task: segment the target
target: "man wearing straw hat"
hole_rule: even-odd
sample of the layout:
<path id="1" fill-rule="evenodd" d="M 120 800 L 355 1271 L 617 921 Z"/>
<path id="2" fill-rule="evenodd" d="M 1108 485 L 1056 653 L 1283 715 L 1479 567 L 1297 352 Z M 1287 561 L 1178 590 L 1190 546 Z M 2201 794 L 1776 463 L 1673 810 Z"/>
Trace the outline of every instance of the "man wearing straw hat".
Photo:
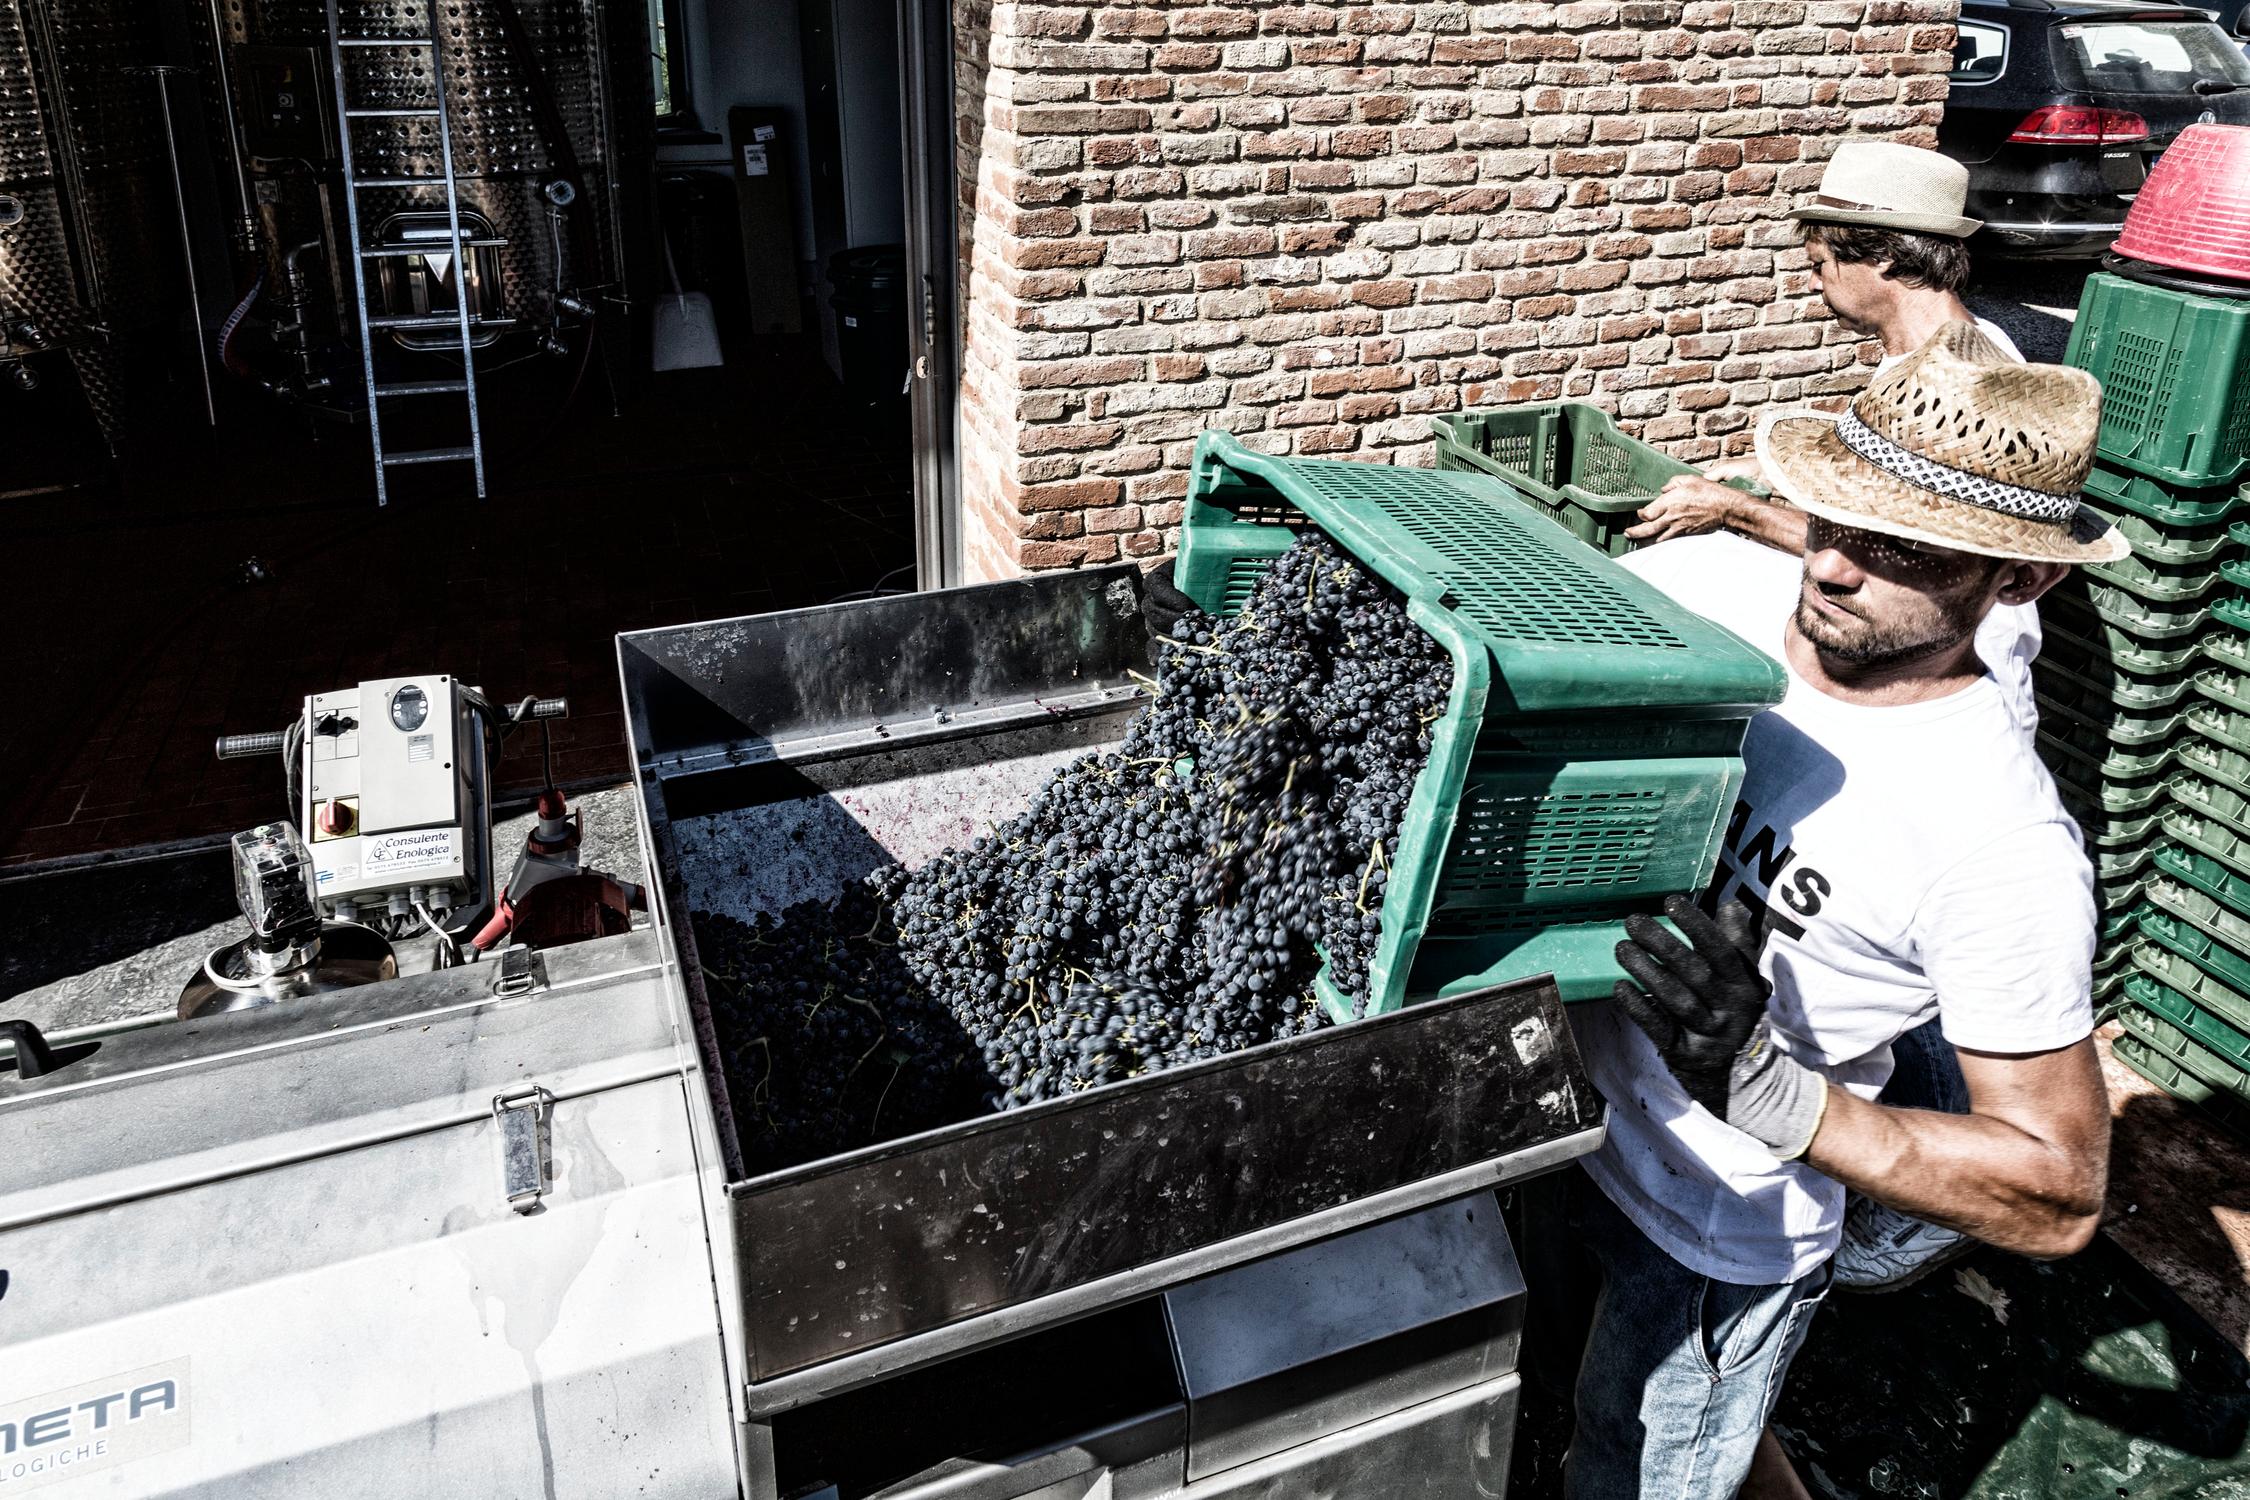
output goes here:
<path id="1" fill-rule="evenodd" d="M 1816 285 L 1840 323 L 1878 341 L 1884 354 L 1875 372 L 1887 371 L 1947 323 L 1975 322 L 2011 360 L 2021 356 L 2000 328 L 1974 315 L 1958 295 L 1971 270 L 1964 238 L 1981 226 L 1965 215 L 1967 168 L 1936 152 L 1891 142 L 1849 141 L 1838 146 L 1816 190 L 1791 211 L 1801 225 Z M 1628 533 L 1645 545 L 1633 566 L 1660 584 L 1670 574 L 1708 570 L 1770 573 L 1794 581 L 1805 549 L 1807 513 L 1690 474 L 1669 482 Z M 1968 1247 L 1963 1237 L 1862 1199 L 1854 1199 L 1836 1264 L 1836 1285 L 1853 1290 L 1885 1290 L 1907 1285 Z M 1997 679 L 2023 734 L 2034 734 L 2038 720 L 2031 670 L 2043 637 L 2034 605 L 2000 603 L 1987 614 L 1976 636 L 1978 654 Z M 1927 1027 L 1901 1041 L 1890 1101 L 1961 1111 L 1966 1101 L 1959 1066 L 1935 1027 Z M 1758 462 L 1752 458 L 1711 467 L 1719 477 L 1757 476 Z M 1668 539 L 1674 544 L 1652 555 L 1645 544 Z"/>
<path id="2" fill-rule="evenodd" d="M 2088 1243 L 2103 1204 L 2108 1113 L 2091 1034 L 2090 964 L 2097 930 L 2090 868 L 2054 787 L 1975 652 L 1977 626 L 1996 605 L 2031 603 L 2077 563 L 2119 558 L 2127 544 L 2077 500 L 2092 457 L 2099 389 L 2083 371 L 2017 364 L 1970 324 L 1950 321 L 1837 415 L 1798 410 L 1768 416 L 1755 443 L 1765 475 L 1807 518 L 1806 554 L 1794 589 L 1716 568 L 1672 579 L 1671 593 L 1784 662 L 1788 691 L 1747 733 L 1745 785 L 1706 904 L 1674 903 L 1675 932 L 1644 916 L 1630 919 L 1615 1002 L 1573 1017 L 1591 1075 L 1611 1105 L 1607 1143 L 1559 1188 L 1601 1285 L 1577 1382 L 1577 1427 L 1565 1469 L 1571 1497 L 1803 1494 L 1765 1427 L 1788 1366 L 1829 1283 L 1847 1189 L 2019 1254 L 2060 1257 Z M 1897 1039 L 1934 1016 L 1961 1057 L 1971 1110 L 1949 1115 L 1877 1104 Z"/>
<path id="3" fill-rule="evenodd" d="M 1886 141 L 1847 141 L 1836 147 L 1818 187 L 1789 214 L 1801 225 L 1815 285 L 1835 319 L 1851 331 L 1879 341 L 1882 371 L 1919 346 L 1947 322 L 1974 322 L 2012 359 L 2022 357 L 2000 327 L 1975 315 L 1960 296 L 1972 269 L 1965 241 L 1982 223 L 1965 215 L 1968 168 L 1936 151 Z M 1738 459 L 1711 465 L 1704 475 L 1682 475 L 1667 483 L 1626 534 L 1642 544 L 1725 529 L 1793 555 L 1803 552 L 1804 516 L 1716 481 L 1757 476 L 1756 462 Z"/>

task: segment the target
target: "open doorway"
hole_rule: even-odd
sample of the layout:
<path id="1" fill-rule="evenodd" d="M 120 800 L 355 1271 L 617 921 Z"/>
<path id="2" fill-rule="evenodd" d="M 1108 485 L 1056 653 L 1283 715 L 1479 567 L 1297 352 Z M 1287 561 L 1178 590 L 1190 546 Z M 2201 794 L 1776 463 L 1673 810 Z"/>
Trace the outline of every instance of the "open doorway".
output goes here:
<path id="1" fill-rule="evenodd" d="M 156 26 L 122 0 L 0 0 L 0 86 L 33 103 L 30 134 L 0 153 L 0 414 L 10 461 L 0 484 L 0 581 L 12 616 L 1 652 L 20 701 L 42 705 L 0 726 L 0 866 L 227 833 L 275 811 L 258 767 L 210 760 L 212 735 L 284 722 L 302 695 L 398 670 L 450 671 L 503 695 L 568 694 L 578 712 L 556 735 L 558 771 L 581 786 L 625 771 L 610 638 L 619 631 L 944 582 L 952 497 L 951 88 L 944 10 L 899 12 L 895 0 L 403 0 L 164 0 Z M 538 766 L 509 764 L 503 785 L 536 780 Z"/>

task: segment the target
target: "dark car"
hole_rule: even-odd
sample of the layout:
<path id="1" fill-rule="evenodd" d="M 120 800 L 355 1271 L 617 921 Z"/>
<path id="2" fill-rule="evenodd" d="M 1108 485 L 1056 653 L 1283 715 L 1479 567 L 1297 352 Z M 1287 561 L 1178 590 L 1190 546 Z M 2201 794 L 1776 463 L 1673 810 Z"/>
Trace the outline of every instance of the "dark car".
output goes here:
<path id="1" fill-rule="evenodd" d="M 1985 255 L 2091 258 L 2108 249 L 2155 159 L 2181 130 L 2199 121 L 2250 125 L 2250 59 L 2207 10 L 2181 5 L 2136 5 L 2114 0 L 1964 0 L 1938 147 L 1971 169 L 1967 212 L 1986 224 L 1972 244 Z"/>

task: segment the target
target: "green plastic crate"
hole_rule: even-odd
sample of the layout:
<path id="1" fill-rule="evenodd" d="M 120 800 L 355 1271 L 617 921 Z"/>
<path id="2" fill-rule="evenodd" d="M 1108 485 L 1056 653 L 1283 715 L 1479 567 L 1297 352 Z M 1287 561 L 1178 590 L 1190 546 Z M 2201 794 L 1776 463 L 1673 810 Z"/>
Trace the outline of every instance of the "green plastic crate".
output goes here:
<path id="1" fill-rule="evenodd" d="M 2198 644 L 2197 651 L 2204 660 L 2237 672 L 2250 673 L 2250 636 L 2230 628 L 2213 628 Z"/>
<path id="2" fill-rule="evenodd" d="M 2195 1044 L 2160 1019 L 2139 1011 L 2121 1013 L 2121 1022 L 2128 1013 L 2143 1025 L 2118 1036 L 2111 1045 L 2116 1060 L 2235 1136 L 2250 1140 L 2250 1100 L 2229 1090 L 2206 1083 L 2183 1062 L 2168 1053 L 2162 1042 L 2143 1035 L 2143 1029 L 2160 1028 L 2178 1040 L 2176 1046 L 2193 1049 Z"/>
<path id="3" fill-rule="evenodd" d="M 2230 485 L 2191 487 L 2165 482 L 2116 466 L 2098 454 L 2084 487 L 2084 498 L 2113 520 L 2120 512 L 2133 514 L 2169 527 L 2198 528 L 2227 519 L 2239 509 L 2246 495 L 2245 487 Z"/>
<path id="4" fill-rule="evenodd" d="M 2167 778 L 2167 795 L 2170 801 L 2198 816 L 2214 821 L 2239 837 L 2250 838 L 2250 800 L 2228 787 L 2206 780 L 2190 771 L 2180 771 Z"/>
<path id="5" fill-rule="evenodd" d="M 2161 755 L 2185 718 L 2187 710 L 2177 705 L 2140 714 L 2112 705 L 2099 690 L 2049 677 L 2033 683 L 2042 730 L 2086 756 L 2107 758 L 2120 749 L 2141 760 Z M 2116 773 L 2129 776 L 2144 773 L 2133 769 L 2120 761 Z"/>
<path id="6" fill-rule="evenodd" d="M 2149 872 L 2144 869 L 2113 881 L 2105 880 L 2097 876 L 2093 887 L 2097 908 L 2105 920 L 2128 911 L 2141 900 Z"/>
<path id="7" fill-rule="evenodd" d="M 2212 896 L 2183 881 L 2176 880 L 2160 869 L 2148 882 L 2144 894 L 2151 906 L 2241 953 L 2250 953 L 2250 919 Z"/>
<path id="8" fill-rule="evenodd" d="M 2093 703 L 2097 695 L 2119 708 L 2144 716 L 2156 714 L 2173 706 L 2191 690 L 2193 671 L 2176 671 L 2166 676 L 2144 676 L 2118 669 L 2096 654 L 2090 659 L 2072 655 L 2071 646 L 2061 632 L 2049 631 L 2033 667 L 2034 680 L 2052 695 L 2079 690 L 2076 700 L 2083 705 Z"/>
<path id="9" fill-rule="evenodd" d="M 2211 666 L 2195 673 L 2192 680 L 2195 691 L 2204 697 L 2239 715 L 2250 713 L 2250 679 L 2222 666 Z"/>
<path id="10" fill-rule="evenodd" d="M 2138 845 L 2148 840 L 2160 825 L 2159 815 L 2153 811 L 2113 814 L 2078 789 L 2058 783 L 2058 791 L 2062 792 L 2066 810 L 2078 824 L 2085 842 L 2093 849 L 2123 848 Z"/>
<path id="11" fill-rule="evenodd" d="M 2176 764 L 2250 799 L 2250 756 L 2190 732 L 2177 743 L 2174 752 Z"/>
<path id="12" fill-rule="evenodd" d="M 2133 1000 L 2164 1017 L 2237 1068 L 2250 1068 L 2250 1019 L 2250 1004 L 2212 966 L 2232 961 L 2232 967 L 2244 967 L 2239 957 L 2194 930 L 2157 912 L 2144 915 L 2143 926 L 2170 933 L 2136 949 L 2135 965 L 2156 984 L 2134 990 Z M 2193 957 L 2190 950 L 2203 947 L 2207 957 Z"/>
<path id="13" fill-rule="evenodd" d="M 1406 595 L 1410 616 L 1445 647 L 1454 665 L 1453 689 L 1404 819 L 1371 972 L 1367 1012 L 1377 1014 L 1472 974 L 1482 983 L 1552 971 L 1568 999 L 1607 995 L 1618 975 L 1612 952 L 1628 912 L 1654 910 L 1666 895 L 1701 890 L 1711 875 L 1742 778 L 1741 743 L 1751 717 L 1779 700 L 1786 682 L 1781 665 L 1576 541 L 1487 474 L 1264 456 L 1215 431 L 1197 443 L 1175 582 L 1207 611 L 1236 614 L 1262 570 L 1291 543 L 1294 511 Z M 1323 974 L 1322 1001 L 1341 1015 L 1348 1007 Z"/>
<path id="14" fill-rule="evenodd" d="M 2237 873 L 2219 860 L 2191 847 L 2174 845 L 2159 848 L 2154 862 L 2155 870 L 2163 876 L 2174 878 L 2204 895 L 2214 899 L 2240 916 L 2250 919 L 2250 878 Z"/>
<path id="15" fill-rule="evenodd" d="M 2093 851 L 2092 861 L 2097 884 L 2114 884 L 2141 874 L 2146 869 L 2162 840 L 2160 834 L 2139 845 Z"/>
<path id="16" fill-rule="evenodd" d="M 2137 976 L 2124 987 L 2128 1005 L 2119 1016 L 2132 1038 L 2146 1044 L 2224 1099 L 2250 1100 L 2250 1077 L 2169 1019 L 2165 1011 L 2144 1002 L 2143 996 L 2164 988 L 2144 976 Z"/>
<path id="17" fill-rule="evenodd" d="M 2081 564 L 2091 579 L 2101 580 L 2149 604 L 2176 608 L 2202 599 L 2223 581 L 2242 582 L 2232 571 L 2242 566 L 2232 560 L 2171 563 L 2131 554 L 2111 562 Z"/>
<path id="18" fill-rule="evenodd" d="M 2212 615 L 2209 605 L 2199 604 L 2185 606 L 2154 603 L 2123 587 L 2089 578 L 2082 581 L 2089 606 L 2105 621 L 2127 631 L 2146 642 L 2158 643 L 2178 641 L 2202 631 Z M 2090 566 L 2079 571 L 2091 572 Z"/>
<path id="19" fill-rule="evenodd" d="M 2087 508 L 2111 523 L 2126 538 L 2136 557 L 2171 566 L 2213 566 L 2222 555 L 2245 540 L 2243 534 L 2222 518 L 2190 523 L 2164 522 L 2149 518 L 2128 507 L 2105 502 L 2107 498 L 2087 489 L 2081 496 Z"/>
<path id="20" fill-rule="evenodd" d="M 2212 601 L 2209 613 L 2213 623 L 2236 632 L 2250 632 L 2250 600 L 2235 594 L 2228 594 Z"/>
<path id="21" fill-rule="evenodd" d="M 2239 992 L 2250 987 L 2250 960 L 2224 939 L 2151 902 L 2143 908 L 2136 921 L 2142 936 L 2162 952 L 2162 957 L 2150 957 L 2145 947 L 2135 955 L 2143 970 L 2187 996 L 2231 1028 L 2250 1030 L 2250 1001 Z M 2250 1054 L 2250 1039 L 2238 1039 L 2240 1045 Z"/>
<path id="22" fill-rule="evenodd" d="M 1582 540 L 1615 557 L 1637 545 L 1623 534 L 1667 480 L 1696 470 L 1619 431 L 1610 415 L 1586 403 L 1565 402 L 1432 417 L 1436 467 L 1442 471 L 1479 473 L 1501 481 Z M 1748 480 L 1728 481 L 1746 493 L 1764 495 L 1764 488 Z"/>
<path id="23" fill-rule="evenodd" d="M 2232 711 L 2222 706 L 2215 700 L 2198 702 L 2191 700 L 2182 717 L 2182 725 L 2190 734 L 2227 749 L 2250 755 L 2250 716 Z"/>
<path id="24" fill-rule="evenodd" d="M 2250 843 L 2215 821 L 2174 805 L 2163 814 L 2162 824 L 2165 834 L 2191 850 L 2218 862 L 2236 873 L 2250 874 Z"/>
<path id="25" fill-rule="evenodd" d="M 2195 662 L 2202 645 L 2194 640 L 2158 644 L 2148 643 L 2102 619 L 2097 613 L 2069 604 L 2042 610 L 2042 643 L 2037 662 L 2053 658 L 2078 675 L 2089 675 L 2088 667 L 2109 666 L 2147 679 L 2173 674 Z"/>
<path id="26" fill-rule="evenodd" d="M 2164 773 L 2171 763 L 2173 751 L 2168 747 L 2151 757 L 2139 757 L 2135 760 L 2154 760 L 2148 769 L 2128 774 L 2120 771 L 2113 775 L 2108 767 L 2122 759 L 2122 752 L 2105 760 L 2092 758 L 2043 731 L 2036 736 L 2038 749 L 2065 800 L 2099 807 L 2112 817 L 2124 818 L 2156 808 L 2166 797 Z"/>
<path id="27" fill-rule="evenodd" d="M 2233 484 L 2250 466 L 2250 301 L 2198 296 L 2099 273 L 2088 278 L 2066 352 L 2066 362 L 2091 372 L 2101 383 L 2103 396 L 2097 448 L 2115 464 L 2185 487 Z"/>

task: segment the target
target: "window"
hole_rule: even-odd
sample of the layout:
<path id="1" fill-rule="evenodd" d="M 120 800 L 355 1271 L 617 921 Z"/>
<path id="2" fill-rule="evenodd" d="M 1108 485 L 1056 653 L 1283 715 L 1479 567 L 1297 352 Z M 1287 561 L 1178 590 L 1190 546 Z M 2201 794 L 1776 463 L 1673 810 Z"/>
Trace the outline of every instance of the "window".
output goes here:
<path id="1" fill-rule="evenodd" d="M 661 124 L 692 124 L 679 0 L 648 0 L 649 43 L 655 116 Z"/>
<path id="2" fill-rule="evenodd" d="M 2008 33 L 2004 27 L 1962 21 L 1958 26 L 1950 79 L 1954 84 L 1973 85 L 1992 82 L 2000 77 L 2005 67 Z"/>
<path id="3" fill-rule="evenodd" d="M 2066 86 L 2102 93 L 2187 94 L 2203 79 L 2210 85 L 2250 87 L 2250 59 L 2214 24 L 2198 21 L 2139 21 L 2071 24 L 2057 28 L 2063 43 L 2057 50 L 2058 69 Z"/>

